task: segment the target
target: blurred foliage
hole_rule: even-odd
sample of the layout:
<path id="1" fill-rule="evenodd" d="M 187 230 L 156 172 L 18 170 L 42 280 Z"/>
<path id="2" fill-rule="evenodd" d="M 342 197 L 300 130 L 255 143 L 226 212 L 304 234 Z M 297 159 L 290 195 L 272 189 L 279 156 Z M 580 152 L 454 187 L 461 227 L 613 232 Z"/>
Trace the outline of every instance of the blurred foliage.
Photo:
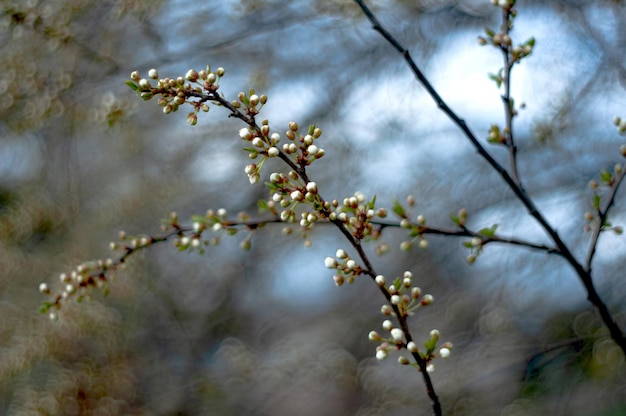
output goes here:
<path id="1" fill-rule="evenodd" d="M 297 250 L 302 239 L 268 228 L 254 235 L 249 253 L 237 250 L 242 234 L 201 256 L 180 254 L 165 246 L 135 257 L 111 285 L 111 295 L 71 305 L 54 324 L 36 312 L 42 300 L 36 286 L 83 260 L 106 256 L 107 246 L 121 227 L 130 233 L 158 232 L 159 219 L 176 209 L 182 218 L 215 207 L 254 212 L 257 199 L 266 196 L 262 187 L 249 187 L 243 168 L 246 158 L 235 138 L 240 125 L 214 110 L 193 129 L 178 115 L 164 117 L 156 107 L 139 104 L 123 83 L 132 70 L 155 68 L 171 75 L 208 64 L 226 67 L 225 94 L 253 88 L 269 91 L 268 119 L 319 124 L 328 137 L 326 165 L 311 172 L 328 195 L 341 198 L 360 188 L 390 196 L 413 192 L 430 220 L 443 222 L 463 204 L 473 214 L 505 209 L 509 196 L 493 190 L 501 185 L 468 150 L 461 170 L 444 145 L 437 157 L 421 158 L 406 174 L 395 161 L 397 154 L 426 153 L 419 144 L 455 135 L 451 128 L 433 132 L 427 122 L 405 122 L 394 108 L 415 106 L 419 90 L 394 52 L 384 45 L 349 0 L 201 2 L 167 1 L 3 0 L 0 24 L 0 284 L 0 414 L 118 415 L 179 414 L 354 414 L 363 415 L 428 413 L 429 405 L 418 374 L 389 360 L 377 363 L 366 333 L 380 327 L 380 296 L 366 280 L 337 290 L 327 270 L 312 267 L 345 243 L 326 228 L 315 231 L 311 250 Z M 418 335 L 436 328 L 456 345 L 449 361 L 438 361 L 434 379 L 446 415 L 527 414 L 612 415 L 626 407 L 624 361 L 584 300 L 564 312 L 507 283 L 514 271 L 532 276 L 534 286 L 553 275 L 570 273 L 532 253 L 519 252 L 502 267 L 469 269 L 459 242 L 433 240 L 430 251 L 402 253 L 398 249 L 375 261 L 390 275 L 413 269 L 423 289 L 435 294 L 436 303 L 413 320 Z M 591 148 L 601 154 L 589 158 L 589 137 L 608 136 L 610 123 L 588 109 L 601 107 L 611 91 L 624 95 L 626 61 L 617 46 L 626 44 L 625 25 L 599 25 L 596 16 L 612 15 L 615 21 L 624 21 L 623 5 L 616 1 L 520 1 L 520 15 L 555 16 L 579 56 L 554 56 L 570 65 L 586 64 L 559 97 L 546 97 L 547 107 L 520 138 L 520 154 L 531 155 L 523 170 L 529 189 L 559 195 L 558 189 L 578 188 L 579 205 L 561 204 L 583 218 L 586 181 L 614 159 L 617 140 L 595 141 Z M 439 58 L 461 34 L 473 38 L 498 20 L 487 0 L 370 2 L 427 70 L 437 71 Z M 624 312 L 624 284 L 615 278 L 624 262 L 601 266 L 604 293 L 614 293 L 613 306 Z M 380 95 L 393 79 L 408 80 L 404 94 L 391 99 Z M 390 233 L 386 238 L 396 248 L 402 235 Z M 467 120 L 479 129 L 493 121 Z M 557 66 L 540 69 L 558 78 Z M 571 241 L 584 241 L 584 236 L 573 233 Z M 274 98 L 285 107 L 271 107 Z"/>

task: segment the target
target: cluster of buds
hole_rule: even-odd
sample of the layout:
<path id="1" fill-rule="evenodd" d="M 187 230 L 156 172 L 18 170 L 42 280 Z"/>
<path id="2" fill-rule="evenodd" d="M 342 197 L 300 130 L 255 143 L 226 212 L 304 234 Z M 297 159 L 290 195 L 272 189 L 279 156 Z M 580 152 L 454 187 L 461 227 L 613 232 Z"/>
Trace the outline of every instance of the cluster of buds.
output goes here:
<path id="1" fill-rule="evenodd" d="M 409 211 L 396 199 L 394 199 L 392 211 L 400 218 L 400 226 L 405 229 L 409 230 L 408 235 L 409 239 L 404 241 L 400 244 L 400 247 L 404 252 L 412 249 L 416 242 L 419 248 L 424 249 L 428 248 L 428 242 L 423 235 L 426 230 L 426 220 L 425 216 L 421 214 L 416 216 L 416 220 L 414 223 L 409 220 Z M 415 206 L 415 200 L 413 196 L 407 196 L 407 203 L 410 209 Z"/>
<path id="2" fill-rule="evenodd" d="M 104 260 L 87 261 L 80 264 L 73 270 L 68 273 L 61 273 L 59 276 L 59 289 L 54 293 L 47 283 L 40 283 L 39 290 L 42 294 L 49 295 L 53 295 L 53 300 L 49 302 L 44 302 L 39 311 L 43 313 L 48 313 L 51 320 L 56 320 L 58 317 L 57 310 L 60 309 L 62 302 L 66 301 L 71 298 L 73 298 L 80 302 L 85 298 L 90 298 L 93 287 L 103 290 L 106 294 L 108 290 L 108 280 L 107 273 L 119 267 L 120 263 L 115 262 L 111 259 Z"/>
<path id="3" fill-rule="evenodd" d="M 594 212 L 585 211 L 584 218 L 586 221 L 585 228 L 586 233 L 599 226 L 601 231 L 611 230 L 620 236 L 623 232 L 622 226 L 613 226 L 605 217 L 607 213 L 602 211 L 602 204 L 603 196 L 600 190 L 602 186 L 606 189 L 612 189 L 613 198 L 615 190 L 623 179 L 625 174 L 624 165 L 620 163 L 616 163 L 613 168 L 613 172 L 606 170 L 602 170 L 600 174 L 600 182 L 592 180 L 588 183 L 593 193 L 593 198 L 592 203 Z M 620 149 L 620 153 L 626 154 L 626 146 L 623 145 Z"/>
<path id="4" fill-rule="evenodd" d="M 336 252 L 335 257 L 327 257 L 325 260 L 325 265 L 327 268 L 336 270 L 337 272 L 333 277 L 334 281 L 337 286 L 342 286 L 344 282 L 353 283 L 356 278 L 365 271 L 362 268 L 355 260 L 350 257 L 346 251 L 342 249 L 338 249 Z"/>
<path id="5" fill-rule="evenodd" d="M 413 285 L 413 274 L 409 271 L 405 271 L 401 277 L 398 277 L 388 284 L 384 275 L 378 275 L 374 278 L 376 283 L 389 297 L 389 302 L 398 309 L 401 316 L 405 317 L 413 314 L 416 309 L 432 304 L 434 300 L 433 296 L 429 294 L 422 295 L 422 290 L 418 287 Z M 384 306 L 380 311 L 384 314 L 389 315 L 393 314 L 393 309 Z"/>
<path id="6" fill-rule="evenodd" d="M 375 197 L 368 201 L 363 193 L 359 192 L 355 192 L 353 196 L 347 197 L 343 199 L 342 204 L 337 200 L 331 201 L 329 205 L 330 210 L 329 219 L 332 221 L 339 221 L 347 228 L 356 239 L 360 240 L 366 238 L 377 239 L 381 233 L 375 229 L 371 221 L 375 218 L 385 218 L 387 215 L 387 210 L 383 208 L 375 209 Z"/>
<path id="7" fill-rule="evenodd" d="M 252 146 L 244 148 L 248 153 L 249 158 L 253 160 L 257 159 L 261 154 L 262 158 L 259 162 L 249 164 L 245 167 L 245 171 L 252 185 L 256 183 L 260 180 L 260 173 L 263 165 L 268 158 L 276 157 L 280 155 L 280 151 L 277 145 L 281 139 L 279 133 L 271 133 L 268 120 L 263 120 L 260 129 L 249 127 L 242 128 L 239 132 L 239 137 L 247 142 Z"/>
<path id="8" fill-rule="evenodd" d="M 488 28 L 485 31 L 487 37 L 481 36 L 478 37 L 478 43 L 481 45 L 491 45 L 500 49 L 510 54 L 510 64 L 518 63 L 524 58 L 532 54 L 536 41 L 533 37 L 520 44 L 512 46 L 512 39 L 508 33 L 498 33 Z M 502 69 L 497 76 L 501 79 L 497 86 L 500 86 L 502 79 Z M 497 82 L 498 80 L 493 77 L 490 77 Z"/>
<path id="9" fill-rule="evenodd" d="M 404 331 L 400 328 L 396 327 L 389 319 L 382 322 L 382 330 L 390 335 L 386 337 L 382 336 L 376 331 L 371 331 L 368 335 L 369 340 L 380 343 L 376 349 L 376 358 L 381 361 L 386 359 L 390 352 L 405 349 L 413 355 L 418 354 L 421 359 L 427 364 L 426 371 L 433 372 L 435 368 L 432 361 L 437 355 L 441 358 L 449 358 L 453 346 L 451 342 L 445 342 L 439 349 L 437 354 L 435 353 L 439 339 L 439 332 L 436 328 L 430 331 L 429 338 L 424 344 L 425 349 L 422 352 L 414 341 L 406 342 Z M 417 363 L 411 361 L 406 357 L 401 354 L 398 358 L 398 363 L 402 365 L 411 365 L 417 368 Z"/>
<path id="10" fill-rule="evenodd" d="M 617 116 L 614 120 L 614 124 L 617 128 L 618 132 L 621 134 L 625 134 L 626 132 L 626 120 L 624 120 Z M 620 152 L 622 156 L 626 157 L 626 145 L 622 145 L 620 148 Z"/>
<path id="11" fill-rule="evenodd" d="M 310 165 L 314 161 L 321 158 L 325 155 L 325 151 L 316 144 L 316 140 L 321 136 L 322 130 L 314 125 L 309 126 L 306 134 L 302 135 L 299 131 L 299 125 L 295 122 L 290 122 L 288 126 L 290 128 L 286 131 L 285 135 L 289 141 L 282 146 L 283 152 L 289 156 L 298 166 L 303 167 Z"/>
<path id="12" fill-rule="evenodd" d="M 318 191 L 318 185 L 314 182 L 302 183 L 297 172 L 289 170 L 288 174 L 279 173 L 275 172 L 270 175 L 270 182 L 266 184 L 272 194 L 268 206 L 275 207 L 277 203 L 282 209 L 279 215 L 282 221 L 289 222 L 296 222 L 297 217 L 296 212 L 296 208 L 301 205 L 310 206 L 314 211 L 303 210 L 300 214 L 299 225 L 304 228 L 309 228 L 316 222 L 324 216 L 324 207 L 329 205 L 320 198 Z"/>
<path id="13" fill-rule="evenodd" d="M 195 251 L 202 255 L 208 245 L 214 246 L 219 244 L 222 235 L 236 235 L 245 221 L 249 220 L 249 215 L 244 212 L 240 212 L 237 216 L 236 221 L 229 220 L 226 209 L 221 208 L 216 210 L 208 209 L 204 215 L 194 215 L 192 218 L 193 223 L 191 229 L 183 229 L 178 222 L 178 217 L 176 213 L 171 213 L 168 219 L 163 221 L 163 231 L 172 230 L 177 232 L 174 244 L 180 251 Z M 241 242 L 240 246 L 247 251 L 251 246 L 250 235 Z M 209 238 L 204 238 L 204 232 L 209 230 L 216 234 Z M 249 224 L 245 226 L 252 231 L 258 224 L 253 227 Z"/>
<path id="14" fill-rule="evenodd" d="M 146 101 L 158 96 L 157 103 L 162 107 L 165 114 L 176 112 L 182 104 L 188 103 L 193 107 L 193 111 L 188 114 L 187 118 L 188 124 L 195 125 L 198 119 L 196 114 L 200 111 L 209 112 L 207 101 L 215 100 L 219 96 L 215 93 L 219 88 L 219 82 L 225 72 L 223 68 L 219 68 L 213 73 L 208 65 L 205 70 L 197 71 L 193 69 L 188 70 L 185 77 L 180 76 L 175 78 L 160 78 L 157 69 L 148 70 L 148 78 L 143 78 L 138 71 L 132 71 L 130 79 L 126 82 L 128 86 L 139 94 L 142 99 Z"/>
<path id="15" fill-rule="evenodd" d="M 469 264 L 473 264 L 482 252 L 483 247 L 484 243 L 484 239 L 478 236 L 474 236 L 471 240 L 463 242 L 464 247 L 470 249 L 470 253 L 467 257 L 467 261 Z"/>
<path id="16" fill-rule="evenodd" d="M 256 116 L 260 111 L 263 106 L 267 103 L 268 97 L 263 94 L 259 96 L 255 93 L 254 89 L 250 89 L 248 95 L 244 92 L 239 92 L 236 100 L 234 100 L 230 103 L 233 107 L 238 109 L 243 108 L 245 109 L 245 114 L 252 116 Z"/>

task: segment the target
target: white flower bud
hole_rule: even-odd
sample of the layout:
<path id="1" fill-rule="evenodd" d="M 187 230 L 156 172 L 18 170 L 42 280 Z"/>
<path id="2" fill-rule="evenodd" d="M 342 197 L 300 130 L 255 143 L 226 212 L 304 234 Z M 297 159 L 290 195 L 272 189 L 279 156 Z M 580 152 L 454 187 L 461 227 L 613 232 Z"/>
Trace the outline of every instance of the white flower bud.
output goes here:
<path id="1" fill-rule="evenodd" d="M 394 328 L 392 329 L 391 329 L 390 333 L 394 341 L 402 341 L 404 334 L 401 328 Z"/>
<path id="2" fill-rule="evenodd" d="M 403 356 L 399 356 L 397 360 L 399 364 L 403 365 L 407 365 L 411 362 L 407 358 Z"/>
<path id="3" fill-rule="evenodd" d="M 269 157 L 277 157 L 279 154 L 279 149 L 275 147 L 270 147 L 267 152 Z"/>
<path id="4" fill-rule="evenodd" d="M 301 201 L 305 198 L 304 197 L 300 191 L 298 190 L 291 192 L 290 197 L 295 201 Z"/>
<path id="5" fill-rule="evenodd" d="M 248 128 L 242 128 L 241 130 L 240 128 L 239 135 L 241 139 L 243 139 L 247 140 L 251 138 L 251 134 Z"/>
<path id="6" fill-rule="evenodd" d="M 306 186 L 307 191 L 313 193 L 317 193 L 317 186 L 315 182 L 308 182 Z"/>
<path id="7" fill-rule="evenodd" d="M 429 294 L 425 294 L 421 301 L 421 305 L 426 306 L 432 304 L 434 300 L 433 296 Z"/>
<path id="8" fill-rule="evenodd" d="M 375 279 L 376 283 L 380 286 L 384 286 L 385 284 L 385 277 L 382 275 L 377 275 Z"/>
<path id="9" fill-rule="evenodd" d="M 407 345 L 407 349 L 412 353 L 417 353 L 419 350 L 417 344 L 416 344 L 412 341 L 410 341 Z"/>
<path id="10" fill-rule="evenodd" d="M 382 328 L 387 331 L 391 331 L 394 327 L 393 323 L 389 320 L 385 320 L 384 322 L 383 320 Z"/>
<path id="11" fill-rule="evenodd" d="M 448 358 L 450 355 L 450 349 L 444 347 L 439 350 L 439 354 L 441 358 Z"/>
<path id="12" fill-rule="evenodd" d="M 326 257 L 325 262 L 325 267 L 329 268 L 330 269 L 334 269 L 337 267 L 338 263 L 336 259 L 332 257 Z"/>
<path id="13" fill-rule="evenodd" d="M 379 341 L 383 338 L 375 331 L 371 331 L 370 333 L 369 331 L 368 337 L 370 341 Z"/>

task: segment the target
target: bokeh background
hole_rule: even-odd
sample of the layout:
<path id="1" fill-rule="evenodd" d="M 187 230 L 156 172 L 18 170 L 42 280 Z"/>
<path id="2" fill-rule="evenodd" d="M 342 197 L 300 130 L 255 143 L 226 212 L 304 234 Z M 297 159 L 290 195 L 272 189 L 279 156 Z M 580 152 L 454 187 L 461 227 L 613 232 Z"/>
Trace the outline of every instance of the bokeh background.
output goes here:
<path id="1" fill-rule="evenodd" d="M 401 58 L 373 30 L 353 3 L 346 0 L 165 1 L 145 0 L 2 0 L 0 66 L 0 415 L 388 415 L 431 414 L 420 374 L 389 359 L 378 363 L 366 334 L 381 327 L 381 295 L 367 278 L 337 289 L 322 260 L 347 244 L 333 228 L 320 226 L 312 233 L 309 249 L 300 235 L 282 236 L 280 227 L 268 227 L 254 234 L 249 252 L 238 248 L 246 233 L 227 238 L 203 255 L 180 252 L 166 244 L 132 257 L 125 271 L 116 275 L 108 298 L 96 293 L 91 301 L 66 306 L 55 323 L 36 311 L 45 298 L 36 290 L 41 281 L 56 286 L 59 274 L 86 260 L 111 256 L 108 246 L 121 228 L 130 234 L 158 234 L 160 220 L 174 210 L 184 219 L 213 207 L 256 214 L 256 202 L 268 194 L 262 185 L 250 186 L 242 167 L 249 161 L 236 134 L 241 126 L 218 107 L 201 116 L 197 127 L 187 126 L 184 110 L 166 117 L 154 102 L 143 103 L 123 84 L 132 71 L 158 68 L 161 76 L 182 76 L 188 68 L 226 67 L 221 90 L 230 98 L 252 87 L 270 97 L 262 113 L 276 131 L 285 131 L 289 121 L 320 126 L 326 156 L 310 169 L 325 199 L 340 199 L 359 190 L 385 206 L 412 193 L 418 202 L 411 215 L 424 214 L 431 225 L 452 226 L 449 216 L 465 206 L 473 229 L 498 224 L 501 232 L 540 242 L 549 241 L 511 194 L 413 79 Z M 437 301 L 410 320 L 415 335 L 424 341 L 433 327 L 455 345 L 451 358 L 435 361 L 434 383 L 447 415 L 626 415 L 626 369 L 623 355 L 610 339 L 572 271 L 560 259 L 522 249 L 488 246 L 475 265 L 468 266 L 462 240 L 430 238 L 428 250 L 399 251 L 402 233 L 390 229 L 383 237 L 391 252 L 374 260 L 377 270 L 391 277 L 411 269 L 419 285 Z M 514 40 L 538 39 L 534 54 L 513 72 L 513 95 L 527 106 L 517 119 L 520 171 L 528 191 L 580 259 L 586 253 L 589 238 L 583 230 L 592 195 L 586 184 L 620 160 L 618 149 L 623 142 L 611 122 L 616 115 L 626 116 L 626 11 L 623 1 L 613 0 L 519 1 Z M 487 77 L 502 65 L 498 52 L 475 42 L 486 26 L 498 28 L 500 12 L 486 0 L 391 0 L 368 2 L 386 27 L 404 44 L 444 98 L 482 138 L 503 116 L 498 89 Z M 626 294 L 624 238 L 608 233 L 601 239 L 594 269 L 597 286 L 623 328 Z M 624 192 L 615 199 L 614 223 L 626 224 Z M 493 147 L 494 156 L 506 164 L 507 154 Z"/>

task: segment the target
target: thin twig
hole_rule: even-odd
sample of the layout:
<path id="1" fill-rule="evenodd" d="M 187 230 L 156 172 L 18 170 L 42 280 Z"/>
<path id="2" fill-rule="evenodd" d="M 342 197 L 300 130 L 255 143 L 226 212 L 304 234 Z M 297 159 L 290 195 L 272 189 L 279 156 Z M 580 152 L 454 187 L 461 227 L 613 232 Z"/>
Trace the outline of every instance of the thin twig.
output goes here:
<path id="1" fill-rule="evenodd" d="M 605 224 L 610 210 L 614 203 L 617 192 L 626 175 L 626 167 L 622 167 L 622 171 L 615 179 L 611 186 L 606 205 L 603 209 L 599 208 L 597 214 L 598 214 L 597 221 L 594 228 L 588 252 L 585 263 L 585 270 L 591 275 L 591 266 L 594 255 L 596 251 L 599 238 L 602 232 L 605 231 L 604 224 Z"/>

